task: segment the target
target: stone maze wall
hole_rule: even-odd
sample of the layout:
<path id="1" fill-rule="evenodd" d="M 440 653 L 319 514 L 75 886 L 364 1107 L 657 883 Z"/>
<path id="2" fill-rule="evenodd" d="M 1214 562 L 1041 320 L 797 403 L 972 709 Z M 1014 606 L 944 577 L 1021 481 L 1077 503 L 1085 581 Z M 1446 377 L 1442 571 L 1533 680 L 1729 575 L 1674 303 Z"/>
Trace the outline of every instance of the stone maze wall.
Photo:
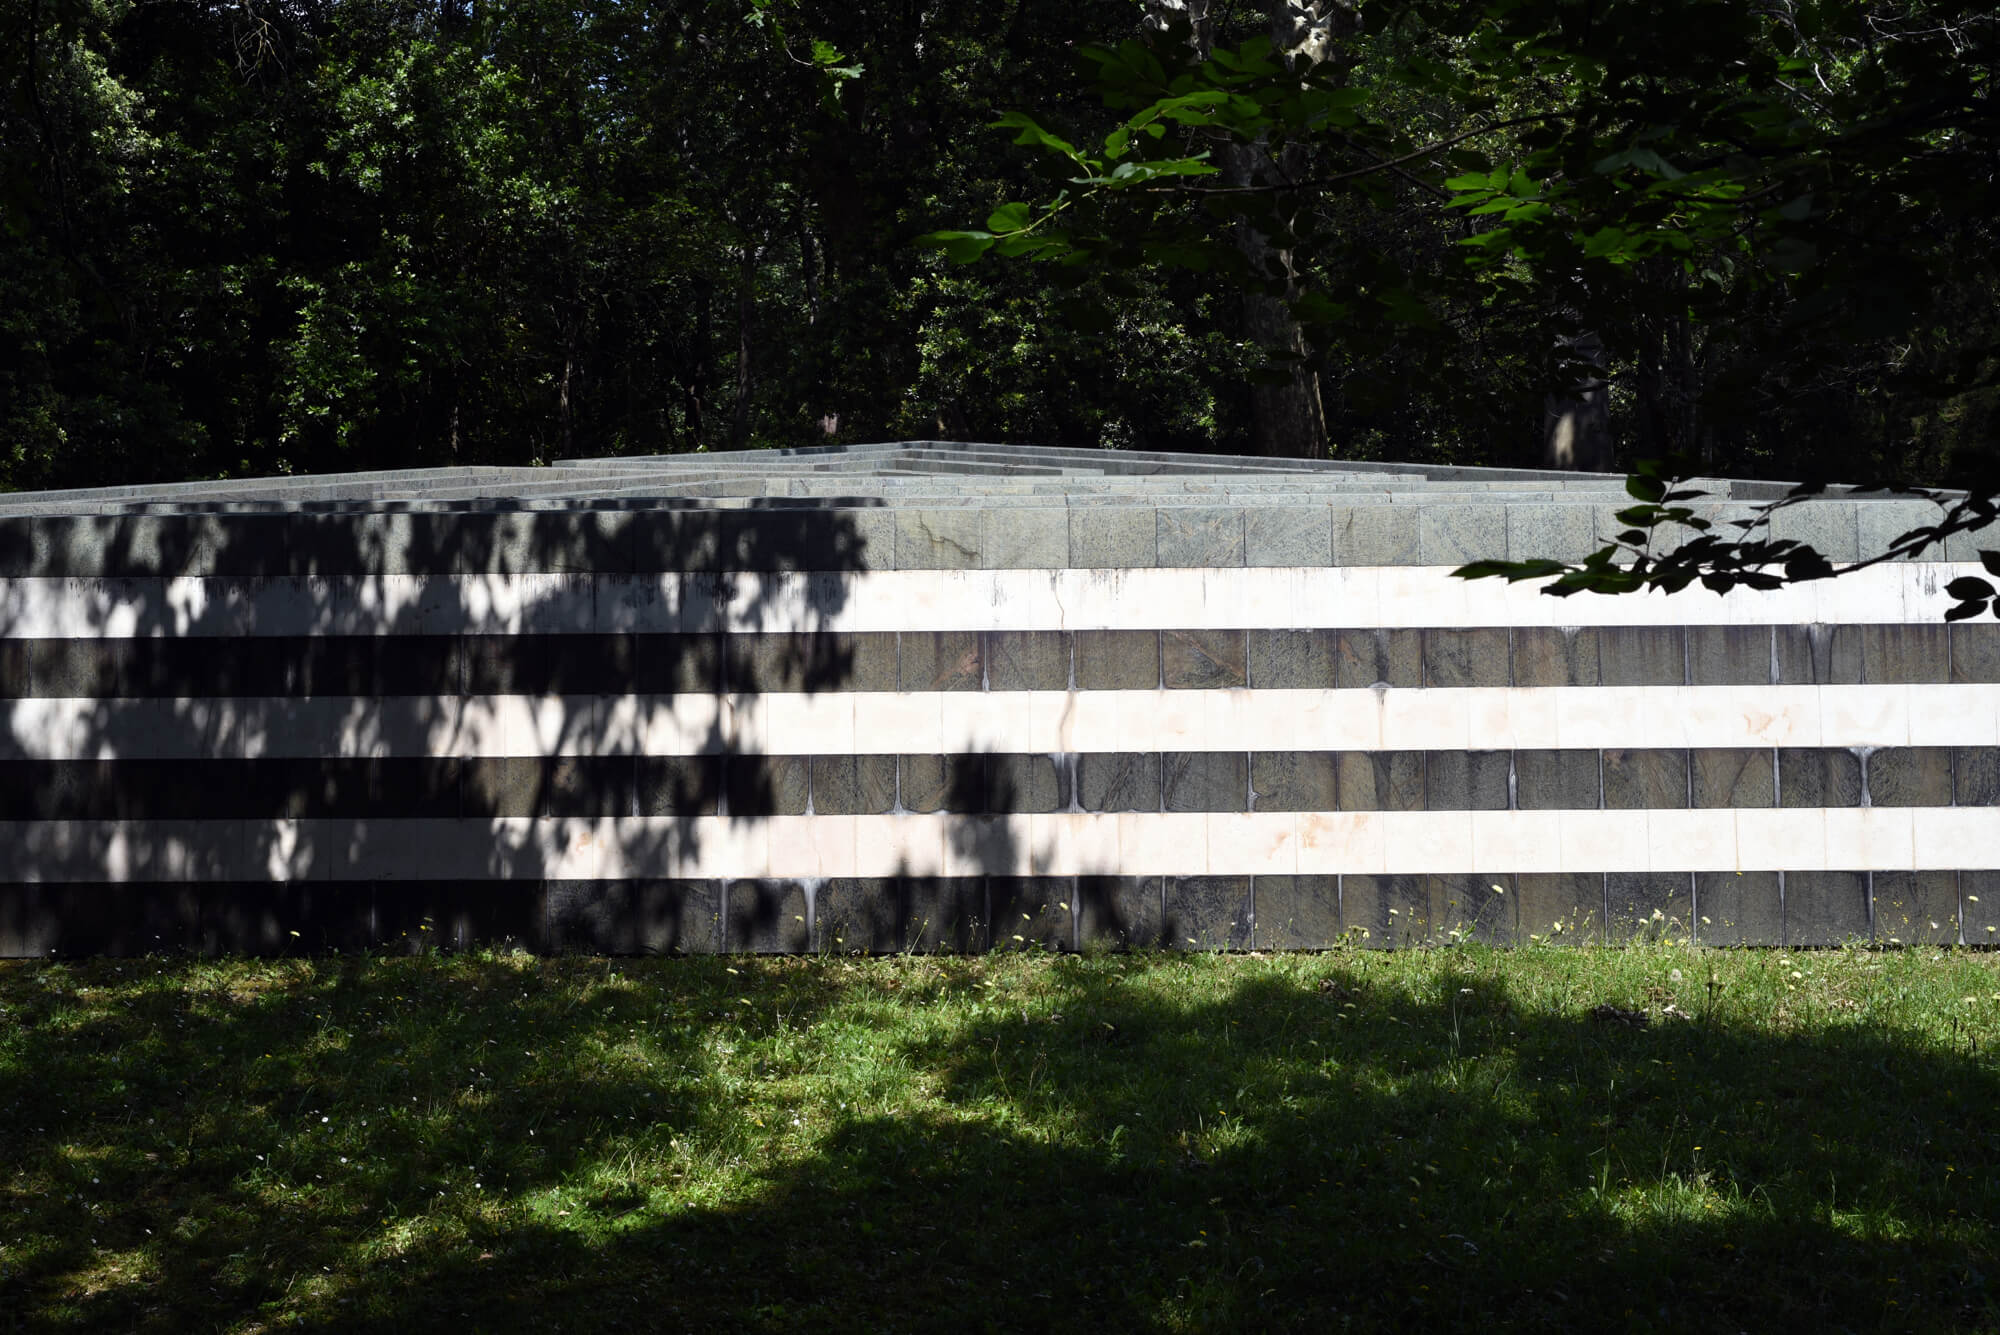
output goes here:
<path id="1" fill-rule="evenodd" d="M 1994 941 L 2000 910 L 2000 624 L 1944 624 L 1944 584 L 1974 560 L 1969 547 L 1778 592 L 1566 599 L 1447 574 L 1472 558 L 1581 557 L 1613 530 L 1622 478 L 917 443 L 782 453 L 575 462 L 550 469 L 466 469 L 0 496 L 0 953 L 12 955 L 496 945 L 602 952 L 1164 947 L 1269 949 L 1672 935 L 1718 944 Z M 1843 497 L 1782 511 L 1778 531 L 1849 559 L 1937 515 L 1928 503 Z M 1727 519 L 1782 487 L 1721 481 L 1712 512 Z"/>

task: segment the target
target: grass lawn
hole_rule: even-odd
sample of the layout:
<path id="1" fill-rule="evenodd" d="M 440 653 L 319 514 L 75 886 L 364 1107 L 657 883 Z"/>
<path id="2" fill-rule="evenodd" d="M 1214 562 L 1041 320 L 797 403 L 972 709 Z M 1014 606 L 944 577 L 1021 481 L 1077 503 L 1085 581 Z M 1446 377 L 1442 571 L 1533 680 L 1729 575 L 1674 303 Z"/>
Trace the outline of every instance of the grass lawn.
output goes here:
<path id="1" fill-rule="evenodd" d="M 0 1330 L 862 1330 L 1552 1328 L 1700 1331 L 1994 1329 L 2000 1175 L 2000 956 L 1928 950 L 1796 953 L 1539 947 L 1309 955 L 600 960 L 487 956 L 0 964 Z"/>

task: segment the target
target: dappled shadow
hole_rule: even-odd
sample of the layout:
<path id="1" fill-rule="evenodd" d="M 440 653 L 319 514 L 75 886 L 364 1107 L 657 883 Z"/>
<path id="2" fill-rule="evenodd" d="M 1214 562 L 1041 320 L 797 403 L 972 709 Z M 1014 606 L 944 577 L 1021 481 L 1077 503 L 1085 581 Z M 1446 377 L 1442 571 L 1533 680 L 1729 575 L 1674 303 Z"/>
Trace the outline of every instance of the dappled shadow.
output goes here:
<path id="1" fill-rule="evenodd" d="M 67 1185 L 65 1200 L 0 1199 L 0 1219 L 68 1218 L 74 1236 L 17 1249 L 0 1289 L 25 1314 L 150 1330 L 246 1320 L 261 1307 L 316 1328 L 923 1329 L 969 1321 L 988 1329 L 1386 1328 L 1899 1329 L 1990 1328 L 2000 1145 L 1986 1124 L 2000 1078 L 1988 1051 L 1892 1027 L 1749 1013 L 1690 984 L 1617 1001 L 1693 1014 L 1640 1028 L 1528 1003 L 1491 956 L 1469 951 L 1399 975 L 1336 956 L 1215 966 L 1156 954 L 1048 960 L 1029 967 L 946 959 L 854 971 L 833 961 L 607 966 L 467 962 L 448 978 L 366 960 L 278 975 L 255 995 L 135 995 L 130 1015 L 68 1024 L 82 972 L 53 987 L 26 969 L 2 977 L 12 1022 L 7 1158 Z M 907 1017 L 863 1064 L 840 1027 L 886 1023 L 886 988 Z M 201 1274 L 206 1313 L 160 1309 L 161 1276 Z M 807 1123 L 787 1140 L 747 1123 L 752 1096 Z M 229 1078 L 245 1082 L 223 1113 L 204 1091 Z M 220 1161 L 233 1144 L 265 1158 Z"/>
<path id="2" fill-rule="evenodd" d="M 15 516 L 0 521 L 0 795 L 11 818 L 0 824 L 0 935 L 14 954 L 195 950 L 282 953 L 389 943 L 514 944 L 539 949 L 689 949 L 718 934 L 720 897 L 703 885 L 701 816 L 757 818 L 775 809 L 762 739 L 737 706 L 743 692 L 845 690 L 853 669 L 851 646 L 821 631 L 845 604 L 848 573 L 871 567 L 868 540 L 840 509 L 750 502 L 730 510 L 611 500 L 585 508 L 229 504 L 152 513 Z"/>

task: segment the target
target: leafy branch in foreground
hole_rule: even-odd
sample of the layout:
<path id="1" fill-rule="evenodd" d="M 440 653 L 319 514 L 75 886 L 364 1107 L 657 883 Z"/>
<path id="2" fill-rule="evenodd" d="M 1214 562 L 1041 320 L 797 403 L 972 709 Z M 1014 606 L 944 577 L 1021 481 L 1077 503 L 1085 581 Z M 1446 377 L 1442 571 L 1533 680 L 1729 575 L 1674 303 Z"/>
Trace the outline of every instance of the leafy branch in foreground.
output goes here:
<path id="1" fill-rule="evenodd" d="M 1892 540 L 1882 552 L 1850 563 L 1835 563 L 1805 542 L 1771 536 L 1770 525 L 1775 513 L 1826 493 L 1824 483 L 1797 486 L 1783 498 L 1754 507 L 1751 516 L 1721 521 L 1736 534 L 1718 531 L 1717 522 L 1694 507 L 1711 494 L 1687 484 L 1698 475 L 1691 460 L 1641 461 L 1626 483 L 1635 503 L 1614 515 L 1624 527 L 1609 544 L 1575 564 L 1546 559 L 1472 562 L 1452 572 L 1465 579 L 1502 578 L 1511 583 L 1548 579 L 1541 592 L 1562 598 L 1581 592 L 1613 594 L 1652 590 L 1673 593 L 1697 583 L 1719 594 L 1735 588 L 1774 589 L 1785 584 L 1832 578 L 1888 561 L 1941 553 L 1947 537 L 1984 529 L 2000 517 L 1993 492 L 1953 493 L 1886 483 L 1851 490 L 1904 495 L 1939 505 L 1938 523 L 1914 527 Z M 1947 621 L 1965 620 L 1989 611 L 2000 619 L 2000 590 L 1984 579 L 1966 574 L 1947 583 L 1946 592 L 1958 602 L 1944 614 Z M 1696 534 L 1656 553 L 1656 537 L 1670 525 Z M 2000 579 L 2000 551 L 1980 551 L 1979 560 L 1988 573 Z"/>

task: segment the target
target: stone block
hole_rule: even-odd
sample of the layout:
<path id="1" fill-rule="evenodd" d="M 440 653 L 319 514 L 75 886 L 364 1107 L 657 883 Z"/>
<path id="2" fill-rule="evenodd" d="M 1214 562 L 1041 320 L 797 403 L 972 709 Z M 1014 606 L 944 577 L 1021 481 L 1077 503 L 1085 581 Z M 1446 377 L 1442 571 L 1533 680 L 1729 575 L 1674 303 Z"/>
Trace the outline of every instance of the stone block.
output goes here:
<path id="1" fill-rule="evenodd" d="M 1686 808 L 1689 804 L 1689 764 L 1687 751 L 1676 749 L 1606 749 L 1601 753 L 1604 805 L 1607 809 L 1627 809 Z"/>
<path id="2" fill-rule="evenodd" d="M 1510 805 L 1511 753 L 1502 751 L 1432 751 L 1426 756 L 1426 809 L 1433 811 L 1506 810 Z"/>
<path id="3" fill-rule="evenodd" d="M 1333 562 L 1331 510 L 1325 505 L 1295 506 L 1268 505 L 1251 508 L 1246 513 L 1246 564 L 1260 567 L 1325 567 Z"/>
<path id="4" fill-rule="evenodd" d="M 1691 626 L 1686 628 L 1689 684 L 1700 686 L 1717 685 L 1764 685 L 1773 683 L 1775 670 L 1772 627 L 1767 626 Z"/>
<path id="5" fill-rule="evenodd" d="M 1825 500 L 1811 500 L 1778 510 L 1771 515 L 1770 532 L 1772 539 L 1799 541 L 1811 546 L 1831 562 L 1852 562 L 1858 560 L 1860 555 L 1858 510 L 1862 508 L 1862 503 Z"/>
<path id="6" fill-rule="evenodd" d="M 1935 527 L 1943 515 L 1942 507 L 1928 501 L 1883 499 L 1857 503 L 1858 545 L 1863 559 L 1871 559 L 1887 551 L 1895 541 L 1917 530 Z M 1928 547 L 1905 558 L 1916 560 L 1937 560 L 1943 558 L 1942 544 Z"/>
<path id="7" fill-rule="evenodd" d="M 992 948 L 996 950 L 1071 950 L 1075 944 L 1075 919 L 1076 877 L 991 877 L 987 879 L 991 907 Z"/>
<path id="8" fill-rule="evenodd" d="M 1418 751 L 1391 751 L 1387 752 L 1335 752 L 1337 809 L 1343 811 L 1422 811 L 1426 804 L 1426 754 Z"/>
<path id="9" fill-rule="evenodd" d="M 1478 942 L 1498 946 L 1514 944 L 1518 938 L 1516 911 L 1518 896 L 1510 893 L 1506 882 L 1513 879 L 1479 874 L 1428 876 L 1429 900 L 1438 915 L 1437 938 L 1446 943 Z"/>
<path id="10" fill-rule="evenodd" d="M 1911 748 L 1878 748 L 1866 756 L 1866 785 L 1870 805 L 1881 807 L 1908 806 L 1934 807 L 1952 805 L 1953 781 L 1950 749 L 1942 747 L 1915 747 Z"/>
<path id="11" fill-rule="evenodd" d="M 980 634 L 974 631 L 948 631 L 944 632 L 903 632 L 899 638 L 898 689 L 905 692 L 974 691 L 983 689 L 984 677 L 980 656 Z"/>
<path id="12" fill-rule="evenodd" d="M 1566 945 L 1601 943 L 1605 938 L 1605 877 L 1600 873 L 1524 874 L 1513 878 L 1519 939 Z"/>
<path id="13" fill-rule="evenodd" d="M 1595 628 L 1555 627 L 1515 627 L 1511 633 L 1511 662 L 1512 684 L 1523 687 L 1593 687 L 1600 684 L 1597 637 Z"/>
<path id="14" fill-rule="evenodd" d="M 1342 566 L 1402 566 L 1422 564 L 1422 558 L 1417 509 L 1412 506 L 1378 505 L 1334 506 L 1329 510 L 1333 533 L 1334 564 Z"/>
<path id="15" fill-rule="evenodd" d="M 726 568 L 722 562 L 723 511 L 687 509 L 642 509 L 633 511 L 624 535 L 630 551 L 630 568 L 637 573 L 689 572 L 712 572 Z"/>
<path id="16" fill-rule="evenodd" d="M 994 569 L 1064 569 L 1069 558 L 1069 512 L 1067 506 L 1007 506 L 989 510 L 986 522 L 983 567 Z"/>
<path id="17" fill-rule="evenodd" d="M 1217 877 L 1167 877 L 1164 882 L 1164 917 L 1162 936 L 1171 948 L 1197 950 L 1250 950 L 1253 924 L 1250 877 Z"/>
<path id="18" fill-rule="evenodd" d="M 1336 634 L 1329 630 L 1253 630 L 1246 633 L 1246 667 L 1248 682 L 1252 689 L 1326 689 L 1336 686 Z"/>
<path id="19" fill-rule="evenodd" d="M 799 953 L 810 948 L 810 922 L 808 898 L 804 884 L 796 880 L 774 879 L 729 881 L 723 923 L 725 950 L 750 954 Z"/>
<path id="20" fill-rule="evenodd" d="M 462 766 L 462 813 L 469 817 L 517 818 L 539 816 L 542 812 L 546 763 L 539 757 L 489 757 L 466 757 Z"/>
<path id="21" fill-rule="evenodd" d="M 32 688 L 23 695 L 60 698 L 103 698 L 121 696 L 124 661 L 130 650 L 116 642 L 90 639 L 46 639 L 34 642 L 32 650 Z"/>
<path id="22" fill-rule="evenodd" d="M 1693 940 L 1695 924 L 1692 875 L 1688 873 L 1610 873 L 1605 879 L 1609 940 L 1615 943 L 1641 940 L 1678 942 Z"/>
<path id="23" fill-rule="evenodd" d="M 1343 629 L 1336 633 L 1336 685 L 1340 688 L 1366 688 L 1383 685 L 1395 688 L 1414 688 L 1423 686 L 1423 651 L 1422 632 L 1414 629 Z"/>
<path id="24" fill-rule="evenodd" d="M 895 755 L 842 755 L 815 756 L 811 760 L 811 809 L 818 815 L 858 815 L 887 813 L 896 803 L 897 765 Z"/>
<path id="25" fill-rule="evenodd" d="M 1826 684 L 1830 679 L 1831 626 L 1822 624 L 1807 626 L 1777 626 L 1771 629 L 1776 683 L 1797 685 Z"/>
<path id="26" fill-rule="evenodd" d="M 905 877 L 899 884 L 899 903 L 901 914 L 901 950 L 929 953 L 980 953 L 989 948 L 990 936 L 987 918 L 987 890 L 984 878 Z"/>
<path id="27" fill-rule="evenodd" d="M 793 755 L 736 755 L 725 757 L 723 766 L 724 814 L 734 817 L 765 817 L 779 815 L 804 815 L 811 808 L 812 780 L 810 757 Z"/>
<path id="28" fill-rule="evenodd" d="M 898 757 L 898 790 L 900 805 L 906 811 L 918 813 L 946 812 L 960 814 L 979 814 L 987 811 L 986 777 L 986 756 L 977 754 L 921 754 Z"/>
<path id="29" fill-rule="evenodd" d="M 1597 632 L 1601 683 L 1605 686 L 1680 686 L 1686 682 L 1686 653 L 1682 628 L 1678 626 L 1655 626 L 1651 627 L 1604 627 Z"/>
<path id="30" fill-rule="evenodd" d="M 716 756 L 640 756 L 635 759 L 635 814 L 642 816 L 706 816 L 718 814 L 722 775 L 721 758 Z"/>
<path id="31" fill-rule="evenodd" d="M 1150 812 L 1162 810 L 1162 766 L 1160 753 L 1093 753 L 1076 755 L 1078 802 L 1083 810 L 1091 812 Z"/>
<path id="32" fill-rule="evenodd" d="M 1442 916 L 1433 900 L 1433 878 L 1414 875 L 1350 875 L 1341 877 L 1342 922 L 1349 939 L 1369 948 L 1391 949 L 1433 944 L 1442 938 Z"/>
<path id="33" fill-rule="evenodd" d="M 1248 810 L 1248 754 L 1241 752 L 1170 752 L 1163 755 L 1163 810 L 1170 812 L 1242 812 Z"/>
<path id="34" fill-rule="evenodd" d="M 1691 799 L 1695 808 L 1767 808 L 1775 805 L 1776 793 L 1774 751 L 1762 748 L 1718 748 L 1692 750 Z"/>
<path id="35" fill-rule="evenodd" d="M 1777 753 L 1779 805 L 1789 808 L 1860 806 L 1862 794 L 1862 775 L 1860 758 L 1852 751 L 1837 749 L 1780 748 Z"/>
<path id="36" fill-rule="evenodd" d="M 1778 873 L 1772 872 L 1704 872 L 1696 875 L 1696 933 L 1699 943 L 1710 946 L 1775 946 L 1783 943 L 1783 905 Z"/>
<path id="37" fill-rule="evenodd" d="M 1593 750 L 1548 750 L 1526 749 L 1514 753 L 1516 806 L 1523 810 L 1595 810 L 1600 808 L 1600 754 Z"/>
<path id="38" fill-rule="evenodd" d="M 879 954 L 896 952 L 904 948 L 905 932 L 901 885 L 898 878 L 832 878 L 815 886 L 813 949 L 831 954 Z"/>
<path id="39" fill-rule="evenodd" d="M 986 789 L 988 809 L 997 814 L 1024 813 L 1046 813 L 1070 809 L 1072 772 L 1066 759 L 1044 754 L 1025 754 L 994 754 L 986 757 Z"/>
<path id="40" fill-rule="evenodd" d="M 375 928 L 378 943 L 389 953 L 417 954 L 431 950 L 518 949 L 538 951 L 547 949 L 548 939 L 544 884 L 539 880 L 463 881 L 420 880 L 402 883 L 378 882 L 374 896 Z"/>
<path id="41" fill-rule="evenodd" d="M 1253 945 L 1259 950 L 1317 950 L 1335 947 L 1342 942 L 1340 878 L 1333 876 L 1265 876 L 1253 878 L 1254 924 Z"/>
<path id="42" fill-rule="evenodd" d="M 1951 945 L 1959 943 L 1959 877 L 1956 871 L 1875 871 L 1870 876 L 1873 905 L 1873 939 L 1879 943 L 1903 945 Z"/>
<path id="43" fill-rule="evenodd" d="M 636 760 L 629 756 L 557 756 L 543 760 L 539 815 L 550 817 L 581 817 L 628 816 L 636 807 Z M 446 786 L 447 775 L 435 776 L 401 767 L 377 768 L 361 778 L 368 786 L 365 814 L 398 814 L 405 816 L 456 814 L 445 810 L 457 793 Z M 803 800 L 803 767 L 799 774 L 799 800 Z"/>
<path id="44" fill-rule="evenodd" d="M 990 631 L 984 633 L 982 649 L 987 689 L 994 691 L 1052 691 L 1070 689 L 1071 636 L 1061 631 Z"/>
<path id="45" fill-rule="evenodd" d="M 1436 504 L 1419 507 L 1419 548 L 1421 565 L 1454 566 L 1476 561 L 1506 559 L 1508 547 L 1508 508 L 1500 505 L 1460 505 Z"/>
<path id="46" fill-rule="evenodd" d="M 836 530 L 844 539 L 841 563 L 833 565 L 832 569 L 858 572 L 893 569 L 896 556 L 896 514 L 887 507 L 850 507 L 836 508 L 839 526 Z"/>
<path id="47" fill-rule="evenodd" d="M 1246 518 L 1243 509 L 1223 507 L 1163 507 L 1156 510 L 1158 563 L 1162 567 L 1202 568 L 1242 567 L 1246 560 Z"/>
<path id="48" fill-rule="evenodd" d="M 1251 809 L 1262 812 L 1322 812 L 1338 810 L 1335 753 L 1311 751 L 1252 752 L 1250 784 L 1255 797 Z"/>
<path id="49" fill-rule="evenodd" d="M 1944 681 L 1949 672 L 1951 627 L 1944 624 L 1832 625 L 1827 681 L 1831 684 L 1900 684 Z"/>
<path id="50" fill-rule="evenodd" d="M 1159 565 L 1156 511 L 1150 506 L 1124 505 L 1069 508 L 1069 566 L 1081 569 L 1151 568 Z"/>
<path id="51" fill-rule="evenodd" d="M 210 884 L 201 888 L 198 950 L 205 954 L 294 955 L 368 949 L 375 944 L 374 901 L 375 887 L 366 882 L 230 883 Z"/>
<path id="52" fill-rule="evenodd" d="M 1428 687 L 1504 687 L 1510 684 L 1509 651 L 1509 631 L 1503 627 L 1456 630 L 1434 629 L 1421 631 L 1424 662 L 1424 685 Z"/>
<path id="53" fill-rule="evenodd" d="M 542 677 L 537 688 L 519 693 L 577 696 L 626 694 L 635 691 L 638 646 L 636 636 L 617 634 L 577 634 L 532 636 L 544 642 L 541 658 Z"/>
<path id="54" fill-rule="evenodd" d="M 1989 527 L 1981 529 L 1951 534 L 1946 540 L 1943 559 L 1947 561 L 1969 563 L 1978 561 L 1981 550 L 1993 548 L 2000 544 L 2000 533 Z"/>
<path id="55" fill-rule="evenodd" d="M 1076 631 L 1073 641 L 1075 687 L 1081 690 L 1149 690 L 1159 688 L 1161 683 L 1159 633 L 1154 631 L 1106 631 Z"/>
<path id="56" fill-rule="evenodd" d="M 1167 688 L 1208 689 L 1241 688 L 1247 685 L 1245 632 L 1238 630 L 1165 630 L 1160 633 L 1159 644 L 1162 663 L 1162 684 Z"/>
<path id="57" fill-rule="evenodd" d="M 712 694 L 724 690 L 722 672 L 724 657 L 738 657 L 737 637 L 727 637 L 733 648 L 725 655 L 725 637 L 715 633 L 643 635 L 634 637 L 634 678 L 631 689 L 638 694 Z"/>
<path id="58" fill-rule="evenodd" d="M 928 510 L 906 509 L 896 511 L 896 565 L 898 569 L 975 569 L 984 566 L 989 512 L 978 507 Z"/>
<path id="59" fill-rule="evenodd" d="M 1783 875 L 1785 945 L 1792 947 L 1831 947 L 1870 939 L 1869 906 L 1865 874 L 1858 872 L 1831 871 L 1823 872 L 1788 872 Z"/>
<path id="60" fill-rule="evenodd" d="M 1506 507 L 1507 559 L 1515 561 L 1540 560 L 1579 562 L 1597 549 L 1593 507 L 1586 504 L 1542 504 L 1512 505 Z"/>
<path id="61" fill-rule="evenodd" d="M 1953 749 L 1952 765 L 1954 776 L 1954 801 L 1959 806 L 2000 806 L 2000 747 L 1963 747 Z"/>
<path id="62" fill-rule="evenodd" d="M 632 512 L 577 509 L 554 511 L 510 511 L 483 516 L 455 515 L 461 529 L 476 518 L 491 521 L 482 536 L 489 546 L 485 552 L 471 552 L 458 573 L 629 573 L 633 567 L 633 548 L 629 532 L 633 519 Z"/>
<path id="63" fill-rule="evenodd" d="M 1959 873 L 1961 917 L 1963 940 L 1969 945 L 1990 947 L 2000 944 L 2000 871 L 1986 870 L 1964 870 Z"/>
<path id="64" fill-rule="evenodd" d="M 1077 896 L 1079 907 L 1079 945 L 1085 949 L 1127 950 L 1160 948 L 1166 945 L 1162 877 L 1137 877 L 1086 876 L 1077 878 Z"/>
<path id="65" fill-rule="evenodd" d="M 1958 622 L 1949 627 L 1950 652 L 1949 681 L 1956 683 L 1983 684 L 2000 682 L 2000 624 L 1989 620 Z"/>

